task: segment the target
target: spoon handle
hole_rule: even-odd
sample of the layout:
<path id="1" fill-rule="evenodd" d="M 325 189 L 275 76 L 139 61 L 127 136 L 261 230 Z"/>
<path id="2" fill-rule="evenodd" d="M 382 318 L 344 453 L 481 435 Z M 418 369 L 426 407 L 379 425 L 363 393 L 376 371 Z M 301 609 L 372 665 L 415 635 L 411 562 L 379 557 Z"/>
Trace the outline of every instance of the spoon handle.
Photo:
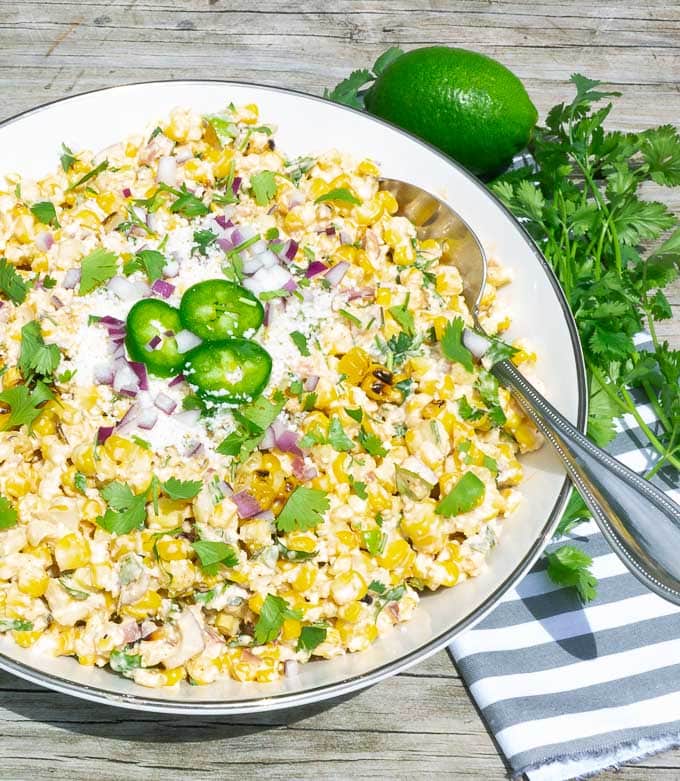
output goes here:
<path id="1" fill-rule="evenodd" d="M 680 507 L 648 481 L 639 476 L 587 439 L 534 388 L 511 362 L 506 360 L 495 364 L 491 370 L 501 384 L 508 389 L 558 453 L 575 487 L 586 503 L 604 536 L 629 570 L 654 593 L 680 606 Z"/>

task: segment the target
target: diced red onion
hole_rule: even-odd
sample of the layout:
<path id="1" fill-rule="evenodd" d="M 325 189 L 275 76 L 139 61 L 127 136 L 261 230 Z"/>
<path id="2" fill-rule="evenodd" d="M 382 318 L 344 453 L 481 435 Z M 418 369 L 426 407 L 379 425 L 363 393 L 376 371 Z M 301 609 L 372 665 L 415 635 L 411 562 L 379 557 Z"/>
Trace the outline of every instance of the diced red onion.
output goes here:
<path id="1" fill-rule="evenodd" d="M 203 445 L 200 441 L 194 440 L 188 444 L 185 450 L 185 456 L 187 457 L 194 456 L 200 454 L 203 450 Z"/>
<path id="2" fill-rule="evenodd" d="M 35 241 L 36 245 L 41 251 L 46 252 L 54 245 L 54 239 L 53 234 L 47 231 L 43 231 L 37 235 Z"/>
<path id="3" fill-rule="evenodd" d="M 305 381 L 304 386 L 304 390 L 308 392 L 313 392 L 317 386 L 319 380 L 319 376 L 313 375 L 308 377 Z"/>
<path id="4" fill-rule="evenodd" d="M 326 227 L 325 231 L 326 235 L 333 235 L 337 232 L 335 226 L 331 225 L 327 227 Z"/>
<path id="5" fill-rule="evenodd" d="M 227 219 L 225 215 L 215 215 L 214 219 L 217 223 L 222 229 L 226 229 L 234 224 L 229 220 Z"/>
<path id="6" fill-rule="evenodd" d="M 203 343 L 202 340 L 190 331 L 186 330 L 181 330 L 174 336 L 177 344 L 177 349 L 179 353 L 185 353 Z"/>
<path id="7" fill-rule="evenodd" d="M 309 279 L 321 273 L 324 273 L 328 268 L 325 264 L 320 261 L 315 260 L 311 261 L 305 273 L 305 277 Z"/>
<path id="8" fill-rule="evenodd" d="M 296 281 L 291 277 L 281 287 L 291 293 L 296 290 L 298 286 Z"/>
<path id="9" fill-rule="evenodd" d="M 110 385 L 113 383 L 114 375 L 114 368 L 112 364 L 99 364 L 93 368 L 93 378 L 97 384 Z"/>
<path id="10" fill-rule="evenodd" d="M 174 151 L 174 157 L 178 164 L 181 164 L 186 162 L 193 157 L 193 153 L 190 146 L 186 145 L 180 147 L 176 147 Z"/>
<path id="11" fill-rule="evenodd" d="M 121 395 L 130 398 L 136 398 L 138 394 L 138 390 L 136 390 L 131 386 L 126 386 L 128 387 L 123 387 L 117 392 Z"/>
<path id="12" fill-rule="evenodd" d="M 125 323 L 123 320 L 112 316 L 106 315 L 99 318 L 98 322 L 102 325 L 106 326 L 123 327 L 124 329 Z"/>
<path id="13" fill-rule="evenodd" d="M 179 272 L 179 263 L 174 260 L 169 260 L 163 268 L 163 273 L 164 277 L 169 278 L 173 278 L 177 276 Z"/>
<path id="14" fill-rule="evenodd" d="M 115 276 L 107 283 L 107 289 L 109 290 L 122 300 L 129 301 L 139 298 L 139 293 L 136 287 L 129 280 L 124 277 L 119 276 Z"/>
<path id="15" fill-rule="evenodd" d="M 264 306 L 263 326 L 267 327 L 270 325 L 270 321 L 272 309 L 270 302 L 266 302 Z"/>
<path id="16" fill-rule="evenodd" d="M 162 298 L 167 299 L 171 297 L 175 290 L 175 286 L 163 280 L 158 279 L 154 281 L 151 287 L 152 291 L 160 295 Z"/>
<path id="17" fill-rule="evenodd" d="M 113 434 L 114 428 L 113 426 L 107 426 L 105 427 L 99 427 L 97 434 L 97 442 L 100 446 L 102 444 Z"/>
<path id="18" fill-rule="evenodd" d="M 227 497 L 231 497 L 234 493 L 232 487 L 222 479 L 221 479 L 216 482 L 216 487 L 220 490 L 223 495 Z"/>
<path id="19" fill-rule="evenodd" d="M 79 284 L 81 276 L 81 268 L 75 268 L 67 271 L 65 275 L 61 286 L 65 289 L 73 289 Z"/>
<path id="20" fill-rule="evenodd" d="M 303 454 L 297 443 L 300 436 L 295 432 L 286 430 L 277 437 L 276 445 L 280 451 L 291 453 L 294 455 L 302 456 Z"/>
<path id="21" fill-rule="evenodd" d="M 62 301 L 55 295 L 51 296 L 51 301 L 55 309 L 61 309 L 64 305 Z"/>
<path id="22" fill-rule="evenodd" d="M 180 374 L 175 377 L 168 383 L 168 387 L 173 387 L 185 381 L 185 378 L 183 374 Z"/>
<path id="23" fill-rule="evenodd" d="M 147 430 L 151 430 L 155 426 L 158 419 L 158 411 L 152 407 L 144 407 L 142 410 L 137 421 L 137 425 L 140 429 Z"/>
<path id="24" fill-rule="evenodd" d="M 243 273 L 247 275 L 252 275 L 256 273 L 259 269 L 263 267 L 261 255 L 255 255 L 243 261 L 242 265 Z"/>
<path id="25" fill-rule="evenodd" d="M 122 195 L 126 198 L 127 198 L 131 197 L 132 193 L 130 189 L 131 188 L 125 187 L 122 191 Z"/>
<path id="26" fill-rule="evenodd" d="M 251 494 L 244 490 L 234 494 L 231 498 L 237 508 L 238 515 L 242 519 L 250 518 L 258 514 L 262 509 L 258 501 Z"/>
<path id="27" fill-rule="evenodd" d="M 177 180 L 177 163 L 176 159 L 170 156 L 161 157 L 158 164 L 156 180 L 169 186 L 174 187 Z"/>
<path id="28" fill-rule="evenodd" d="M 289 202 L 290 208 L 294 208 L 296 206 L 300 205 L 304 202 L 305 198 L 304 194 L 299 191 L 300 190 L 295 190 L 290 197 Z"/>
<path id="29" fill-rule="evenodd" d="M 284 251 L 284 255 L 287 260 L 292 261 L 295 257 L 297 253 L 299 246 L 298 242 L 293 239 L 290 239 Z"/>
<path id="30" fill-rule="evenodd" d="M 292 462 L 293 475 L 299 480 L 304 482 L 312 479 L 317 476 L 317 471 L 315 467 L 311 466 L 306 466 L 303 457 L 295 456 Z"/>
<path id="31" fill-rule="evenodd" d="M 129 361 L 129 366 L 136 375 L 140 389 L 145 391 L 149 389 L 147 372 L 146 367 L 142 362 Z"/>
<path id="32" fill-rule="evenodd" d="M 173 416 L 173 420 L 180 423 L 185 426 L 190 428 L 196 426 L 200 418 L 200 410 L 194 409 L 185 410 Z"/>
<path id="33" fill-rule="evenodd" d="M 349 293 L 347 297 L 348 301 L 351 301 L 362 298 L 364 299 L 371 298 L 375 296 L 375 288 L 371 287 L 365 287 L 353 290 Z"/>
<path id="34" fill-rule="evenodd" d="M 161 392 L 156 397 L 154 401 L 155 406 L 167 415 L 171 415 L 177 407 L 177 402 L 167 395 Z"/>
<path id="35" fill-rule="evenodd" d="M 221 237 L 216 240 L 216 243 L 225 253 L 230 251 L 233 249 L 234 245 L 233 241 L 226 237 Z M 233 240 L 233 233 L 232 238 Z"/>
<path id="36" fill-rule="evenodd" d="M 146 218 L 146 223 L 149 229 L 154 233 L 159 233 L 161 230 L 161 214 L 158 212 L 150 212 Z"/>
<path id="37" fill-rule="evenodd" d="M 137 404 L 132 404 L 118 423 L 116 424 L 115 429 L 122 430 L 133 425 L 139 413 L 139 408 Z"/>
<path id="38" fill-rule="evenodd" d="M 325 274 L 325 278 L 331 286 L 337 286 L 343 278 L 349 269 L 350 265 L 347 261 L 341 261 L 334 266 Z"/>
<path id="39" fill-rule="evenodd" d="M 162 338 L 157 334 L 152 337 L 152 339 L 147 343 L 146 348 L 147 350 L 152 351 L 156 349 L 162 342 Z"/>
<path id="40" fill-rule="evenodd" d="M 242 181 L 242 177 L 238 176 L 237 176 L 233 179 L 232 186 L 232 191 L 234 195 L 237 195 L 241 185 Z"/>
<path id="41" fill-rule="evenodd" d="M 113 387 L 116 392 L 121 392 L 122 390 L 133 391 L 137 390 L 139 386 L 137 375 L 129 365 L 125 365 L 118 369 L 115 373 L 113 381 Z"/>
<path id="42" fill-rule="evenodd" d="M 271 426 L 266 429 L 262 438 L 259 444 L 259 448 L 262 450 L 267 450 L 272 449 L 275 445 L 275 435 L 273 430 Z"/>

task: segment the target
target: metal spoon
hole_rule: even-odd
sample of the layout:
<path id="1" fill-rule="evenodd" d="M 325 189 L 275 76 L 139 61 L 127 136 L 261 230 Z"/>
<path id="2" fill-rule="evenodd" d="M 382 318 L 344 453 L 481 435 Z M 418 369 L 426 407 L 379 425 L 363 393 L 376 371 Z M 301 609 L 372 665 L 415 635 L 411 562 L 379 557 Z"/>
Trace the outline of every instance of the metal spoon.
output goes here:
<path id="1" fill-rule="evenodd" d="M 581 495 L 606 539 L 629 570 L 654 593 L 680 606 L 680 508 L 661 491 L 596 446 L 582 434 L 534 388 L 510 361 L 504 359 L 490 369 L 500 383 L 507 388 L 558 453 L 576 489 Z M 399 214 L 408 218 L 416 225 L 419 239 L 447 238 L 449 261 L 458 267 L 464 282 L 464 298 L 474 318 L 476 330 L 483 334 L 478 318 L 479 308 L 486 282 L 487 261 L 479 240 L 462 219 L 451 208 L 421 188 L 397 180 L 383 179 L 380 186 L 394 195 L 399 205 Z M 466 329 L 463 341 L 476 357 L 481 358 L 489 343 L 478 334 Z"/>

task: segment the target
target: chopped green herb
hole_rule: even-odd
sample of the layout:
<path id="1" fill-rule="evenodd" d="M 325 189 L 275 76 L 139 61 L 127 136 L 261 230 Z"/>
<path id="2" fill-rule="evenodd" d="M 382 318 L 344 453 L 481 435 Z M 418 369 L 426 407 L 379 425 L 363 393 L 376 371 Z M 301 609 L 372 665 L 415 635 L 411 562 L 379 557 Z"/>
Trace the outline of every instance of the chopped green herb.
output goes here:
<path id="1" fill-rule="evenodd" d="M 98 248 L 81 260 L 81 276 L 79 288 L 79 295 L 83 296 L 89 293 L 96 288 L 109 280 L 117 274 L 117 257 L 115 253 L 106 250 L 102 248 Z"/>
<path id="2" fill-rule="evenodd" d="M 361 409 L 353 409 L 345 408 L 345 413 L 351 418 L 357 422 L 361 423 L 363 417 L 363 413 Z"/>
<path id="3" fill-rule="evenodd" d="M 339 309 L 339 314 L 340 314 L 356 326 L 361 327 L 362 323 L 360 319 L 351 313 L 344 309 Z"/>
<path id="4" fill-rule="evenodd" d="M 378 436 L 374 434 L 370 434 L 362 427 L 359 433 L 359 442 L 366 452 L 375 457 L 384 457 L 388 452 L 381 441 Z"/>
<path id="5" fill-rule="evenodd" d="M 441 339 L 441 346 L 443 354 L 449 361 L 460 363 L 469 372 L 473 371 L 472 353 L 463 345 L 462 339 L 462 335 L 464 327 L 464 322 L 461 317 L 457 317 L 447 324 Z"/>
<path id="6" fill-rule="evenodd" d="M 31 392 L 26 385 L 18 385 L 0 393 L 0 401 L 9 406 L 11 415 L 0 425 L 0 431 L 5 431 L 25 425 L 31 426 L 34 420 L 39 416 L 41 411 L 40 407 L 44 402 L 53 398 L 52 392 L 43 382 L 39 381 Z"/>
<path id="7" fill-rule="evenodd" d="M 296 650 L 299 651 L 303 650 L 313 652 L 319 645 L 325 641 L 327 634 L 327 627 L 324 625 L 309 625 L 303 627 L 299 636 Z"/>
<path id="8" fill-rule="evenodd" d="M 361 200 L 356 197 L 348 188 L 335 188 L 326 193 L 319 196 L 315 199 L 315 203 L 334 202 L 343 202 L 355 205 L 361 205 Z"/>
<path id="9" fill-rule="evenodd" d="M 68 172 L 73 166 L 76 162 L 77 158 L 69 147 L 63 143 L 61 144 L 62 152 L 60 159 L 61 165 L 64 172 L 68 173 Z"/>
<path id="10" fill-rule="evenodd" d="M 29 209 L 39 222 L 56 228 L 60 227 L 57 217 L 55 206 L 52 202 L 48 201 L 34 203 Z"/>
<path id="11" fill-rule="evenodd" d="M 28 290 L 28 286 L 24 279 L 8 261 L 4 258 L 0 258 L 0 290 L 13 304 L 18 305 L 25 301 Z"/>
<path id="12" fill-rule="evenodd" d="M 284 621 L 287 618 L 298 620 L 302 619 L 302 613 L 298 610 L 291 609 L 288 602 L 282 598 L 268 593 L 264 601 L 257 621 L 255 625 L 254 635 L 256 643 L 260 645 L 267 643 L 272 642 L 277 638 Z"/>
<path id="13" fill-rule="evenodd" d="M 46 345 L 42 337 L 40 325 L 36 319 L 25 324 L 21 330 L 21 345 L 18 366 L 25 380 L 30 381 L 36 376 L 45 379 L 51 379 L 59 364 L 61 357 L 58 346 L 54 344 Z"/>
<path id="14" fill-rule="evenodd" d="M 0 529 L 5 529 L 10 528 L 16 525 L 18 521 L 18 514 L 11 504 L 8 499 L 0 495 Z"/>
<path id="15" fill-rule="evenodd" d="M 297 348 L 301 355 L 306 357 L 310 355 L 307 339 L 300 331 L 294 331 L 290 333 L 290 337 L 293 342 Z"/>
<path id="16" fill-rule="evenodd" d="M 192 249 L 192 253 L 196 251 L 202 256 L 206 256 L 208 248 L 217 241 L 217 236 L 214 232 L 208 229 L 204 229 L 202 230 L 194 231 L 193 238 L 194 245 Z"/>
<path id="17" fill-rule="evenodd" d="M 173 500 L 189 500 L 195 498 L 200 491 L 203 485 L 202 481 L 198 480 L 194 481 L 182 481 L 172 477 L 162 483 L 163 491 Z"/>
<path id="18" fill-rule="evenodd" d="M 87 490 L 87 479 L 85 475 L 80 472 L 76 472 L 73 481 L 76 490 L 83 495 L 85 495 Z"/>
<path id="19" fill-rule="evenodd" d="M 4 633 L 10 631 L 32 631 L 34 623 L 20 619 L 0 619 L 0 633 Z"/>
<path id="20" fill-rule="evenodd" d="M 123 651 L 117 649 L 113 649 L 110 654 L 109 660 L 109 664 L 112 670 L 129 678 L 132 671 L 142 667 L 142 657 L 138 654 L 133 654 Z"/>
<path id="21" fill-rule="evenodd" d="M 263 206 L 267 205 L 276 194 L 276 185 L 275 176 L 272 171 L 265 170 L 254 174 L 251 178 L 251 185 L 253 192 L 254 199 L 258 205 Z"/>
<path id="22" fill-rule="evenodd" d="M 558 585 L 563 586 L 575 587 L 582 601 L 587 602 L 592 601 L 597 595 L 597 581 L 589 569 L 592 564 L 592 558 L 580 549 L 572 545 L 565 545 L 560 548 L 546 555 L 548 563 L 547 573 L 551 580 Z"/>
<path id="23" fill-rule="evenodd" d="M 196 553 L 199 559 L 203 572 L 209 575 L 217 575 L 219 569 L 218 565 L 222 564 L 227 567 L 233 567 L 237 565 L 239 561 L 237 553 L 232 546 L 220 541 L 197 540 L 191 543 L 193 549 Z"/>
<path id="24" fill-rule="evenodd" d="M 126 277 L 136 271 L 143 271 L 151 284 L 163 277 L 163 270 L 167 262 L 165 256 L 160 252 L 156 250 L 149 250 L 145 249 L 137 252 L 133 259 L 124 264 L 123 271 Z"/>
<path id="25" fill-rule="evenodd" d="M 94 178 L 109 167 L 108 160 L 105 160 L 68 187 L 66 191 L 71 191 Z"/>
<path id="26" fill-rule="evenodd" d="M 354 443 L 350 437 L 345 432 L 340 420 L 337 416 L 332 416 L 330 420 L 328 431 L 328 442 L 337 452 L 350 452 L 354 447 Z"/>
<path id="27" fill-rule="evenodd" d="M 348 475 L 351 488 L 354 492 L 360 499 L 365 500 L 368 498 L 367 488 L 367 484 L 361 481 L 355 480 L 352 475 Z"/>
<path id="28" fill-rule="evenodd" d="M 101 492 L 102 497 L 107 502 L 108 508 L 103 516 L 96 518 L 97 524 L 111 534 L 121 535 L 143 528 L 146 518 L 146 493 L 135 495 L 128 485 L 118 482 L 110 482 Z"/>
<path id="29" fill-rule="evenodd" d="M 394 319 L 401 327 L 406 334 L 412 338 L 415 334 L 415 327 L 413 314 L 408 309 L 410 294 L 407 294 L 404 302 L 400 305 L 390 307 L 388 311 Z"/>
<path id="30" fill-rule="evenodd" d="M 313 528 L 322 522 L 324 513 L 329 509 L 330 503 L 325 491 L 298 486 L 291 494 L 276 520 L 277 527 L 280 531 L 289 532 L 295 529 L 304 530 Z"/>

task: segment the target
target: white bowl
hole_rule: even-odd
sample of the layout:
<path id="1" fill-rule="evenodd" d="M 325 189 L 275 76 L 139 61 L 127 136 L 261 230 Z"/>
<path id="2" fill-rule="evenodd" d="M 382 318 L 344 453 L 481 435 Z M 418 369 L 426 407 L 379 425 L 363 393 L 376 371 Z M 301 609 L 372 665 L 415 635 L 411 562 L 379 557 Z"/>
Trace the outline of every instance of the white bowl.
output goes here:
<path id="1" fill-rule="evenodd" d="M 496 257 L 514 272 L 514 283 L 502 291 L 513 320 L 511 335 L 529 338 L 539 356 L 536 370 L 549 400 L 582 430 L 585 421 L 587 397 L 582 356 L 576 329 L 563 294 L 551 270 L 523 229 L 480 182 L 438 151 L 390 125 L 359 112 L 314 97 L 279 89 L 232 82 L 174 81 L 130 85 L 74 96 L 30 111 L 0 124 L 0 176 L 16 170 L 30 177 L 41 177 L 58 165 L 61 141 L 74 149 L 100 150 L 166 116 L 174 106 L 190 107 L 201 112 L 215 112 L 229 103 L 258 103 L 262 120 L 278 125 L 277 145 L 291 157 L 336 147 L 361 159 L 367 157 L 377 160 L 385 176 L 413 182 L 448 202 L 478 235 L 489 257 Z M 420 661 L 446 645 L 457 634 L 482 618 L 534 563 L 551 536 L 567 498 L 568 486 L 563 468 L 548 446 L 524 459 L 523 504 L 506 523 L 502 539 L 489 556 L 487 570 L 477 578 L 424 597 L 412 621 L 396 629 L 365 652 L 299 666 L 299 675 L 270 684 L 228 682 L 160 690 L 146 689 L 102 669 L 82 667 L 73 658 L 48 658 L 18 647 L 0 635 L 0 667 L 33 682 L 72 695 L 117 706 L 162 712 L 209 714 L 233 714 L 289 707 L 339 696 L 374 683 Z"/>

